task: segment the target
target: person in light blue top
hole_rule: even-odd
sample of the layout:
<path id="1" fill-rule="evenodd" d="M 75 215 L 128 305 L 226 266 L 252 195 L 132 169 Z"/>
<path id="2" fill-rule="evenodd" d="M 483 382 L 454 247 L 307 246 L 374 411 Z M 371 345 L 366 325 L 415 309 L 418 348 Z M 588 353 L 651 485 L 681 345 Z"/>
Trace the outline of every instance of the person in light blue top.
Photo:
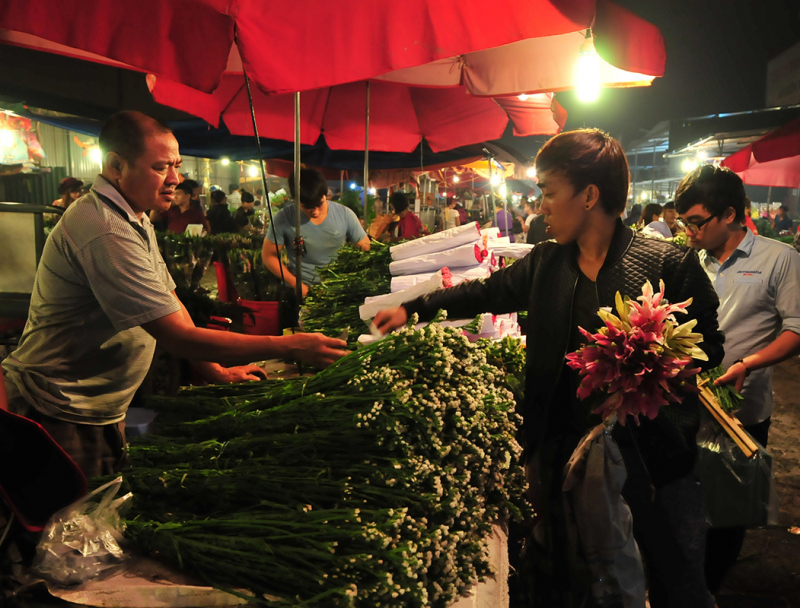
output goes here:
<path id="1" fill-rule="evenodd" d="M 707 165 L 694 170 L 685 177 L 677 189 L 675 203 L 692 246 L 699 250 L 700 260 L 720 299 L 718 314 L 720 328 L 725 335 L 724 375 L 717 380 L 717 384 L 733 384 L 744 398 L 737 416 L 750 434 L 763 445 L 767 445 L 773 403 L 772 366 L 800 353 L 800 255 L 789 245 L 754 234 L 744 226 L 746 194 L 741 179 L 730 170 Z M 709 590 L 715 594 L 721 587 L 725 575 L 737 560 L 745 535 L 744 528 L 718 528 L 709 531 L 706 560 L 706 574 Z"/>
<path id="2" fill-rule="evenodd" d="M 348 241 L 365 251 L 370 249 L 370 240 L 353 211 L 338 203 L 327 200 L 328 186 L 322 174 L 313 169 L 302 169 L 300 177 L 301 192 L 299 209 L 301 213 L 301 234 L 305 243 L 306 251 L 302 259 L 302 292 L 305 296 L 309 286 L 320 283 L 318 269 L 335 259 L 340 248 Z M 283 267 L 283 273 L 287 283 L 293 289 L 296 285 L 296 256 L 293 245 L 295 237 L 297 205 L 292 204 L 280 211 L 268 229 L 262 252 L 263 263 L 274 274 L 280 278 L 282 265 L 279 252 L 286 248 L 289 268 Z M 290 179 L 290 191 L 295 201 L 294 182 Z"/>

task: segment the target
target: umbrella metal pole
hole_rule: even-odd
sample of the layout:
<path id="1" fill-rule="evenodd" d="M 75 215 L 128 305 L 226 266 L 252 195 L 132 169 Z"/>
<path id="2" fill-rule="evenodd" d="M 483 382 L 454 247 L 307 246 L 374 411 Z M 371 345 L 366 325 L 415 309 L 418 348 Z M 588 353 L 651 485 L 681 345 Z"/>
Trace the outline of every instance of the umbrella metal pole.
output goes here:
<path id="1" fill-rule="evenodd" d="M 267 174 L 263 157 L 257 125 L 255 112 L 252 97 L 249 79 L 243 67 L 243 73 L 251 112 L 251 116 L 257 148 L 261 173 L 263 188 L 265 193 L 266 203 L 270 223 L 273 233 L 273 237 L 278 258 L 280 261 L 280 251 L 277 236 L 275 230 L 271 205 L 269 195 L 269 191 L 267 183 Z M 283 264 L 279 264 L 281 282 L 286 287 Z"/>
<path id="2" fill-rule="evenodd" d="M 369 133 L 370 111 L 370 82 L 366 81 L 366 99 L 365 122 L 365 144 L 364 167 L 364 210 L 365 226 L 369 218 L 368 194 L 369 170 Z"/>
<path id="3" fill-rule="evenodd" d="M 296 297 L 298 305 L 298 312 L 303 299 L 302 288 L 302 261 L 304 246 L 301 234 L 301 211 L 300 206 L 301 202 L 300 179 L 300 161 L 301 157 L 300 150 L 300 94 L 298 91 L 295 95 L 295 130 L 294 153 L 294 172 L 295 214 L 296 218 L 295 225 L 295 240 L 294 244 L 296 259 Z"/>
<path id="4" fill-rule="evenodd" d="M 488 160 L 489 164 L 489 180 L 490 194 L 492 210 L 492 217 L 493 223 L 497 223 L 499 228 L 499 222 L 497 222 L 496 212 L 495 197 L 492 181 L 493 175 L 493 160 L 490 156 Z"/>

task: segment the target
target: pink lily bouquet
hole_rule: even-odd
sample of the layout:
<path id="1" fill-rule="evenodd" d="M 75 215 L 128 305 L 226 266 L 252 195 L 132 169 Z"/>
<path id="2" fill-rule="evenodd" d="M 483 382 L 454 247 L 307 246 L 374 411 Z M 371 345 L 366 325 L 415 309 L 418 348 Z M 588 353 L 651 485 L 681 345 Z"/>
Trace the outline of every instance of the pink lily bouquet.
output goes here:
<path id="1" fill-rule="evenodd" d="M 685 380 L 701 371 L 696 367 L 691 367 L 692 359 L 707 360 L 705 353 L 696 345 L 702 341 L 702 334 L 692 332 L 697 320 L 678 325 L 674 313 L 685 313 L 692 299 L 679 304 L 670 304 L 663 298 L 664 283 L 660 280 L 660 291 L 655 293 L 649 280 L 643 287 L 637 302 L 616 292 L 616 316 L 609 307 L 597 311 L 605 326 L 593 334 L 582 328 L 578 329 L 590 341 L 575 352 L 566 356 L 569 367 L 578 370 L 582 379 L 576 396 L 583 401 L 597 391 L 608 395 L 596 411 L 605 421 L 615 413 L 622 426 L 630 414 L 638 425 L 640 414 L 653 420 L 665 404 L 681 402 L 685 392 L 700 392 L 697 388 Z"/>

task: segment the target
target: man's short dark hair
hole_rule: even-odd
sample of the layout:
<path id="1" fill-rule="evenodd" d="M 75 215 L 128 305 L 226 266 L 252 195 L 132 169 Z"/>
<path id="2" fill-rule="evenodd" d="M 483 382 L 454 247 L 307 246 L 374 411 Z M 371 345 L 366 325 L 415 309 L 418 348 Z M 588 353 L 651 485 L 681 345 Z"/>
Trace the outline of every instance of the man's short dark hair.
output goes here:
<path id="1" fill-rule="evenodd" d="M 238 184 L 230 184 L 229 187 L 229 193 L 234 193 L 238 188 Z"/>
<path id="2" fill-rule="evenodd" d="M 142 113 L 134 111 L 123 111 L 113 115 L 103 124 L 99 137 L 99 145 L 103 156 L 109 152 L 114 152 L 129 163 L 135 162 L 145 151 L 145 138 L 152 134 L 173 133 L 168 127 L 160 122 Z"/>
<path id="3" fill-rule="evenodd" d="M 189 180 L 185 181 L 180 183 L 176 185 L 175 190 L 180 190 L 186 192 L 190 198 L 193 194 L 193 188 Z"/>
<path id="4" fill-rule="evenodd" d="M 210 196 L 212 200 L 215 204 L 219 204 L 223 202 L 226 198 L 226 194 L 220 189 L 212 191 Z"/>
<path id="5" fill-rule="evenodd" d="M 395 212 L 399 214 L 401 212 L 409 208 L 409 204 L 408 199 L 405 193 L 397 191 L 393 193 L 390 198 L 390 202 Z"/>
<path id="6" fill-rule="evenodd" d="M 541 148 L 535 160 L 536 171 L 540 174 L 546 171 L 561 173 L 571 182 L 576 193 L 581 191 L 591 184 L 598 187 L 601 207 L 608 215 L 619 216 L 625 208 L 629 186 L 629 167 L 623 149 L 617 140 L 599 129 L 580 129 L 559 134 L 552 138 Z"/>
<path id="7" fill-rule="evenodd" d="M 662 206 L 657 203 L 650 203 L 645 206 L 643 213 L 644 225 L 647 225 L 653 221 L 653 216 L 660 216 L 663 210 Z"/>
<path id="8" fill-rule="evenodd" d="M 254 203 L 255 201 L 254 197 L 250 192 L 244 191 L 241 195 L 241 202 L 244 203 Z"/>
<path id="9" fill-rule="evenodd" d="M 789 211 L 789 209 L 787 206 L 783 205 L 781 205 L 779 209 L 781 211 L 785 212 L 785 213 Z"/>
<path id="10" fill-rule="evenodd" d="M 300 204 L 304 207 L 309 208 L 313 208 L 321 206 L 328 190 L 328 185 L 323 175 L 318 171 L 313 169 L 303 168 L 300 172 Z M 290 177 L 289 182 L 290 193 L 293 199 L 296 200 L 294 179 Z"/>
<path id="11" fill-rule="evenodd" d="M 737 174 L 727 168 L 722 168 L 711 165 L 704 165 L 693 170 L 684 177 L 677 189 L 675 199 L 676 208 L 681 215 L 687 212 L 694 206 L 700 204 L 713 216 L 721 216 L 730 207 L 735 211 L 735 221 L 740 222 L 744 221 L 744 214 L 746 194 L 742 180 Z"/>
<path id="12" fill-rule="evenodd" d="M 198 182 L 194 180 L 190 179 L 186 179 L 183 183 L 187 184 L 193 189 L 200 188 L 200 186 Z"/>
<path id="13" fill-rule="evenodd" d="M 675 202 L 672 200 L 666 202 L 663 206 L 663 210 L 667 210 L 672 209 L 672 210 L 676 209 Z"/>

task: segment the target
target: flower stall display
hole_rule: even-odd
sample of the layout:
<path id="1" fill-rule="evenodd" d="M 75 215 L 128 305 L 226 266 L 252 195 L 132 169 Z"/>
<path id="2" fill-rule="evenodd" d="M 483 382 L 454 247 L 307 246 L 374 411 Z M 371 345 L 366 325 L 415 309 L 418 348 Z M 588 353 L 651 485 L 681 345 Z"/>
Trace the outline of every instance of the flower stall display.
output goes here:
<path id="1" fill-rule="evenodd" d="M 124 478 L 135 497 L 126 534 L 141 551 L 154 552 L 219 588 L 247 590 L 268 606 L 448 606 L 472 585 L 490 574 L 486 547 L 494 522 L 525 518 L 524 479 L 517 436 L 520 422 L 511 388 L 525 361 L 518 340 L 470 343 L 459 331 L 433 323 L 415 330 L 413 321 L 407 327 L 347 356 L 313 377 L 186 390 L 175 399 L 158 398 L 149 405 L 164 415 L 159 434 L 131 445 L 132 466 Z"/>

